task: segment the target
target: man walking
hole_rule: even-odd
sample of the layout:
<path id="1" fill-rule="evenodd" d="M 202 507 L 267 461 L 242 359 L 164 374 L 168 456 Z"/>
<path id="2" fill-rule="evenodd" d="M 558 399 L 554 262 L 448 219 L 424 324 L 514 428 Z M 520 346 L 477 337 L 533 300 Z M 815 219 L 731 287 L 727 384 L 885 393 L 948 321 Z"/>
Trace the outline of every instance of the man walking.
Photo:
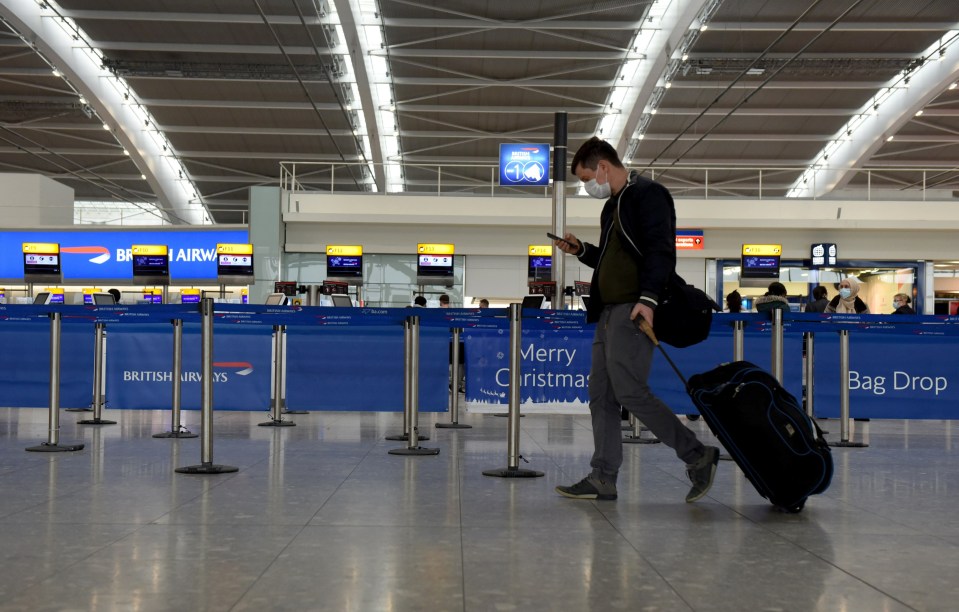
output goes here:
<path id="1" fill-rule="evenodd" d="M 684 461 L 692 486 L 686 497 L 686 502 L 694 502 L 705 496 L 712 484 L 719 456 L 718 448 L 704 445 L 649 388 L 647 383 L 654 351 L 653 343 L 638 327 L 643 319 L 652 327 L 656 308 L 675 272 L 675 213 L 673 200 L 664 186 L 641 177 L 632 180 L 613 147 L 595 136 L 582 145 L 573 158 L 570 171 L 583 182 L 589 196 L 607 200 L 600 217 L 601 235 L 598 245 L 586 244 L 567 232 L 563 241 L 553 241 L 556 247 L 577 257 L 584 264 L 593 268 L 587 322 L 598 322 L 592 347 L 592 364 L 589 383 L 589 396 L 594 442 L 590 474 L 576 484 L 555 487 L 566 498 L 612 500 L 617 498 L 616 480 L 622 462 L 621 405 L 633 414 Z"/>

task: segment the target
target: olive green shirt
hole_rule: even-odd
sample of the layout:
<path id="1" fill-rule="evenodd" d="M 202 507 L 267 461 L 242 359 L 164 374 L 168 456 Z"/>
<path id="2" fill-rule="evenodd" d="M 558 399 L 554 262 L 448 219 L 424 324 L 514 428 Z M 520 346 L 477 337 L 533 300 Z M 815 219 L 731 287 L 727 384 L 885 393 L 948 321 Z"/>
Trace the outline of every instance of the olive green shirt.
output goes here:
<path id="1" fill-rule="evenodd" d="M 634 258 L 627 250 L 627 246 L 620 230 L 618 215 L 614 215 L 613 228 L 606 244 L 602 259 L 599 266 L 598 278 L 600 291 L 604 303 L 611 304 L 633 303 L 638 302 L 640 295 L 638 267 Z"/>

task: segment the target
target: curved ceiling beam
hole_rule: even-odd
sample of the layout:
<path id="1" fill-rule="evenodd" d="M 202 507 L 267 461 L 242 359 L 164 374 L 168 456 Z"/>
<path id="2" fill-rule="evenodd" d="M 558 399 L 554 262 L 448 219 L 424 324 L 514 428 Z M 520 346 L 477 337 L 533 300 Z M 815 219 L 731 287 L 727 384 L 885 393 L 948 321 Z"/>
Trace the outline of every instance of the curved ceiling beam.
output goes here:
<path id="1" fill-rule="evenodd" d="M 676 0 L 668 3 L 663 2 L 651 3 L 645 19 L 641 20 L 631 51 L 627 55 L 608 96 L 604 110 L 607 114 L 600 121 L 599 134 L 613 145 L 625 159 L 629 143 L 652 95 L 669 63 L 677 53 L 682 53 L 681 44 L 689 29 L 696 21 L 697 17 L 710 0 Z"/>
<path id="2" fill-rule="evenodd" d="M 924 52 L 917 60 L 917 67 L 905 74 L 900 73 L 884 85 L 852 118 L 814 158 L 812 162 L 787 192 L 787 197 L 804 198 L 819 198 L 844 185 L 853 177 L 856 168 L 865 163 L 885 142 L 894 138 L 897 131 L 914 117 L 927 104 L 938 96 L 959 77 L 959 30 L 952 30 Z"/>
<path id="3" fill-rule="evenodd" d="M 42 6 L 34 0 L 7 0 L 0 4 L 0 13 L 20 34 L 23 39 L 51 63 L 92 108 L 128 154 L 157 197 L 157 204 L 174 224 L 212 224 L 209 212 L 171 146 L 125 82 L 102 68 L 102 55 L 73 21 L 58 14 L 59 7 L 48 1 Z"/>

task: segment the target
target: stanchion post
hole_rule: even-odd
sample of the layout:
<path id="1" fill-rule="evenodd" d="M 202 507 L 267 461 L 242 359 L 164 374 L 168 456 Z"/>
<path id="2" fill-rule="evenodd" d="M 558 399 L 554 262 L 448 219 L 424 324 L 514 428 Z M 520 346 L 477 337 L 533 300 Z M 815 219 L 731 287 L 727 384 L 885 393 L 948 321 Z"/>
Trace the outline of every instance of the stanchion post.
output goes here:
<path id="1" fill-rule="evenodd" d="M 284 352 L 283 350 L 286 325 L 274 325 L 272 339 L 273 343 L 272 378 L 271 382 L 272 388 L 272 402 L 269 421 L 257 424 L 262 427 L 291 427 L 297 425 L 293 421 L 283 421 L 282 412 L 283 380 L 285 368 Z"/>
<path id="2" fill-rule="evenodd" d="M 508 457 L 508 466 L 504 469 L 483 470 L 483 475 L 512 478 L 526 478 L 544 476 L 543 472 L 518 468 L 520 456 L 519 451 L 520 415 L 521 369 L 521 355 L 522 333 L 521 316 L 522 312 L 521 304 L 512 303 L 509 307 L 510 341 L 509 365 L 510 369 L 509 384 L 508 441 L 507 445 Z"/>
<path id="3" fill-rule="evenodd" d="M 215 474 L 237 472 L 239 467 L 224 465 L 217 465 L 212 463 L 212 454 L 213 432 L 212 428 L 213 398 L 213 334 L 214 302 L 212 298 L 203 298 L 200 303 L 201 327 L 201 464 L 174 469 L 176 473 L 197 474 Z"/>
<path id="4" fill-rule="evenodd" d="M 83 443 L 66 445 L 59 444 L 60 372 L 61 344 L 61 313 L 52 311 L 49 315 L 50 321 L 50 373 L 49 400 L 48 435 L 48 440 L 40 445 L 26 448 L 27 452 L 60 452 L 77 451 L 85 448 Z"/>
<path id="5" fill-rule="evenodd" d="M 436 423 L 435 428 L 444 428 L 463 429 L 470 428 L 473 426 L 466 424 L 461 424 L 458 422 L 459 400 L 458 382 L 460 378 L 460 341 L 462 330 L 461 328 L 452 328 L 452 342 L 451 346 L 452 354 L 451 374 L 450 397 L 450 417 L 451 421 L 448 423 Z"/>
<path id="6" fill-rule="evenodd" d="M 841 447 L 866 447 L 867 445 L 863 443 L 850 442 L 849 437 L 850 405 L 849 400 L 849 367 L 850 361 L 849 338 L 849 334 L 848 330 L 839 330 L 840 342 L 840 441 L 831 445 Z"/>
<path id="7" fill-rule="evenodd" d="M 736 320 L 733 324 L 733 361 L 744 361 L 744 347 L 745 321 L 741 320 Z"/>
<path id="8" fill-rule="evenodd" d="M 410 438 L 410 416 L 412 408 L 412 364 L 413 360 L 412 351 L 412 328 L 409 316 L 404 321 L 404 400 L 403 423 L 403 430 L 401 434 L 390 435 L 385 437 L 386 440 L 395 441 L 408 441 Z M 428 440 L 428 437 L 418 436 L 418 440 Z"/>
<path id="9" fill-rule="evenodd" d="M 76 423 L 83 425 L 103 425 L 116 424 L 116 421 L 103 419 L 101 418 L 104 401 L 103 387 L 104 375 L 104 364 L 105 324 L 99 322 L 95 324 L 95 348 L 94 371 L 93 398 L 93 418 L 80 420 Z"/>
<path id="10" fill-rule="evenodd" d="M 625 436 L 622 441 L 625 444 L 654 444 L 662 442 L 658 438 L 654 437 L 650 438 L 642 438 L 642 432 L 649 429 L 638 419 L 630 412 L 629 419 L 629 423 L 631 427 L 631 433 Z"/>
<path id="11" fill-rule="evenodd" d="M 783 382 L 783 325 L 782 321 L 783 311 L 777 308 L 772 310 L 771 347 L 771 373 L 781 385 Z"/>
<path id="12" fill-rule="evenodd" d="M 807 415 L 811 418 L 815 418 L 814 411 L 814 332 L 805 332 L 803 337 L 804 343 L 805 366 L 804 370 L 805 382 L 805 410 Z"/>
<path id="13" fill-rule="evenodd" d="M 155 438 L 196 438 L 199 434 L 192 433 L 181 425 L 182 353 L 183 319 L 172 319 L 171 323 L 174 329 L 173 340 L 172 372 L 171 423 L 170 431 L 152 435 Z"/>
<path id="14" fill-rule="evenodd" d="M 436 455 L 441 451 L 437 448 L 428 448 L 419 446 L 418 423 L 418 396 L 419 360 L 420 318 L 417 314 L 407 318 L 408 334 L 410 348 L 408 352 L 410 358 L 408 370 L 409 374 L 408 383 L 403 388 L 408 389 L 407 396 L 409 400 L 409 429 L 408 444 L 406 448 L 391 449 L 387 453 L 395 455 L 413 456 Z"/>

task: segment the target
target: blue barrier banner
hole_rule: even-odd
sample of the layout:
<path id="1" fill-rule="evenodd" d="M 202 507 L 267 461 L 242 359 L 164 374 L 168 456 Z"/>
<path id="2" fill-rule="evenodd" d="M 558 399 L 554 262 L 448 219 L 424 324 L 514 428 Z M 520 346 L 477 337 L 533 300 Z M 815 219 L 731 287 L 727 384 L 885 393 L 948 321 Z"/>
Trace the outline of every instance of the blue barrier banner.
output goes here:
<path id="1" fill-rule="evenodd" d="M 50 317 L 42 316 L 43 324 L 6 320 L 0 326 L 0 346 L 5 347 L 0 353 L 0 387 L 3 391 L 3 405 L 13 407 L 49 407 L 50 381 Z M 85 408 L 91 406 L 94 356 L 94 327 L 90 324 L 81 324 L 61 321 L 60 407 L 65 408 Z"/>
<path id="2" fill-rule="evenodd" d="M 546 331 L 525 329 L 525 320 L 521 353 L 523 390 L 520 395 L 523 412 L 583 414 L 588 406 L 588 381 L 591 364 L 591 349 L 594 325 L 578 330 Z M 508 403 L 509 359 L 509 331 L 471 330 L 463 333 L 466 350 L 467 380 L 466 406 L 472 412 L 501 412 Z M 686 350 L 664 345 L 666 351 L 686 378 L 732 360 L 732 327 L 724 321 L 714 323 L 709 339 Z M 698 413 L 680 381 L 657 348 L 648 381 L 652 391 L 678 414 L 694 414 Z M 784 386 L 799 399 L 802 392 L 802 337 L 785 337 L 784 342 Z M 745 358 L 769 370 L 771 359 L 769 329 L 756 325 L 745 332 Z"/>
<path id="3" fill-rule="evenodd" d="M 954 337 L 908 333 L 916 326 L 908 326 L 899 334 L 849 333 L 850 356 L 849 373 L 850 395 L 850 416 L 862 418 L 930 419 L 959 419 L 959 362 L 956 358 L 956 343 Z M 817 416 L 835 418 L 839 416 L 840 369 L 839 358 L 839 334 L 822 332 L 815 335 L 814 411 Z"/>
<path id="4" fill-rule="evenodd" d="M 588 379 L 591 360 L 591 348 L 594 326 L 583 329 L 552 332 L 524 329 L 522 334 L 521 353 L 521 390 L 520 397 L 523 412 L 585 414 L 588 406 Z M 472 412 L 502 412 L 509 402 L 509 330 L 471 330 L 463 332 L 467 378 L 466 395 L 466 408 Z"/>
<path id="5" fill-rule="evenodd" d="M 291 410 L 404 411 L 404 334 L 402 326 L 393 325 L 380 327 L 366 326 L 357 328 L 333 327 L 319 329 L 305 327 L 287 328 L 287 405 Z M 448 410 L 450 333 L 447 329 L 420 327 L 419 385 L 419 410 L 423 412 L 440 412 Z"/>
<path id="6" fill-rule="evenodd" d="M 107 330 L 107 408 L 170 409 L 172 405 L 172 375 L 173 325 L 143 324 L 118 325 Z M 226 331 L 215 328 L 213 346 L 213 406 L 215 410 L 268 410 L 270 406 L 272 341 L 271 328 L 233 327 Z M 185 323 L 183 330 L 181 389 L 181 408 L 198 410 L 201 406 L 201 340 L 200 325 Z M 87 380 L 88 386 L 92 385 L 92 375 Z"/>

